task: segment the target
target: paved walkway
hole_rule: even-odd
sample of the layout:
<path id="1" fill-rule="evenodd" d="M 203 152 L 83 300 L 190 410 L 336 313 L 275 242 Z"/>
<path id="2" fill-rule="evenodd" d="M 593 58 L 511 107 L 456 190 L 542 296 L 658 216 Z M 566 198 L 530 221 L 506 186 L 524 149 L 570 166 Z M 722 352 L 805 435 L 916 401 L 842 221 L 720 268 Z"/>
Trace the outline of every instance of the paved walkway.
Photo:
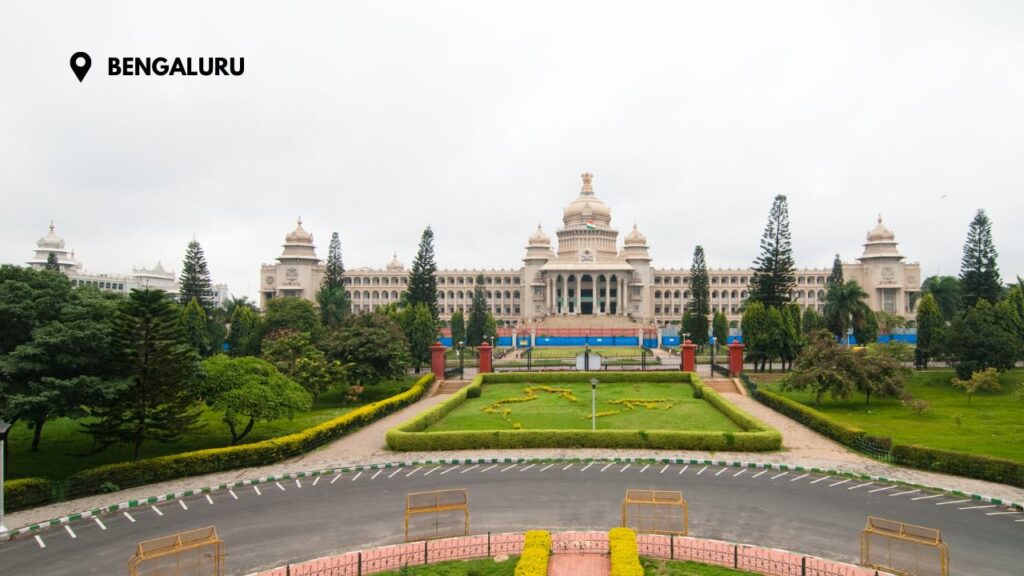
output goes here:
<path id="1" fill-rule="evenodd" d="M 125 490 L 115 493 L 92 496 L 8 514 L 5 519 L 6 527 L 15 528 L 119 502 L 273 475 L 295 472 L 396 462 L 487 458 L 564 459 L 637 458 L 654 459 L 709 459 L 728 461 L 797 465 L 809 468 L 832 469 L 884 477 L 901 481 L 999 498 L 1005 501 L 1024 502 L 1024 489 L 988 482 L 894 466 L 864 457 L 745 396 L 731 394 L 727 398 L 766 423 L 779 429 L 783 436 L 784 451 L 769 453 L 591 449 L 525 449 L 395 453 L 388 450 L 385 444 L 385 434 L 387 430 L 447 399 L 447 395 L 432 396 L 432 389 L 421 400 L 358 431 L 310 453 L 273 465 L 235 470 L 198 477 L 180 479 Z"/>
<path id="2" fill-rule="evenodd" d="M 610 559 L 604 554 L 585 554 L 554 554 L 549 558 L 547 576 L 607 576 L 610 572 Z"/>

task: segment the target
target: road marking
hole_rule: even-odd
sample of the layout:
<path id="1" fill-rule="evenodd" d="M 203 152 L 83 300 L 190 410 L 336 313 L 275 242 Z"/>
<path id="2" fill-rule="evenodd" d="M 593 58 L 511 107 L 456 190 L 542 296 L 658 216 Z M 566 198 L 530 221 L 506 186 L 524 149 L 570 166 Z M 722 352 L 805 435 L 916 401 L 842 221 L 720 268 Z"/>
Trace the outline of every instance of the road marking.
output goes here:
<path id="1" fill-rule="evenodd" d="M 790 480 L 792 482 L 794 482 L 801 479 L 806 477 L 810 475 L 807 473 Z"/>
<path id="2" fill-rule="evenodd" d="M 722 469 L 718 471 L 715 475 L 716 477 L 720 475 L 726 471 L 728 469 L 726 468 L 722 468 Z"/>
<path id="3" fill-rule="evenodd" d="M 519 470 L 520 472 L 524 472 L 529 469 L 535 466 L 535 464 L 530 464 L 523 468 L 524 469 Z"/>
<path id="4" fill-rule="evenodd" d="M 481 470 L 481 474 L 482 473 L 486 472 L 498 466 L 497 464 L 494 464 L 489 467 L 485 469 Z"/>
<path id="5" fill-rule="evenodd" d="M 442 475 L 447 474 L 447 473 L 452 471 L 460 467 L 460 465 L 455 465 L 454 467 L 447 469 L 439 474 Z"/>
<path id="6" fill-rule="evenodd" d="M 400 468 L 398 468 L 388 476 L 389 479 L 393 477 L 402 471 L 402 469 Z"/>
<path id="7" fill-rule="evenodd" d="M 516 467 L 519 464 L 513 464 L 500 470 L 502 473 L 507 471 L 511 469 Z"/>
<path id="8" fill-rule="evenodd" d="M 904 495 L 921 492 L 920 491 L 920 489 L 916 489 L 912 490 L 901 492 L 890 494 L 888 495 L 891 497 L 899 496 Z"/>
<path id="9" fill-rule="evenodd" d="M 688 467 L 688 465 L 685 465 L 680 471 L 679 473 L 680 475 L 684 473 Z"/>
<path id="10" fill-rule="evenodd" d="M 665 465 L 661 471 L 659 473 L 663 474 L 668 468 L 670 466 L 666 465 Z"/>
<path id="11" fill-rule="evenodd" d="M 420 467 L 414 467 L 412 471 L 408 474 L 405 476 L 409 477 L 411 476 L 420 470 Z"/>
<path id="12" fill-rule="evenodd" d="M 362 472 L 360 471 L 353 477 L 351 481 L 355 481 L 361 476 Z"/>
<path id="13" fill-rule="evenodd" d="M 943 496 L 943 494 L 933 494 L 935 495 L 921 496 L 910 499 L 913 501 L 930 499 L 937 498 Z"/>
<path id="14" fill-rule="evenodd" d="M 104 523 L 97 517 L 93 517 L 93 518 L 95 522 L 101 529 L 101 530 L 105 530 L 107 529 Z"/>
<path id="15" fill-rule="evenodd" d="M 620 473 L 623 472 L 630 467 L 631 464 L 627 463 L 620 471 Z"/>
<path id="16" fill-rule="evenodd" d="M 312 486 L 313 487 L 315 487 L 321 478 L 322 477 L 318 476 L 314 479 Z"/>
<path id="17" fill-rule="evenodd" d="M 698 476 L 702 474 L 703 472 L 707 470 L 708 466 L 704 466 L 697 474 Z"/>
<path id="18" fill-rule="evenodd" d="M 603 472 L 609 467 L 613 464 L 611 463 L 606 464 L 600 471 Z"/>
<path id="19" fill-rule="evenodd" d="M 479 465 L 478 463 L 477 465 L 473 465 L 472 467 L 466 469 L 461 472 L 463 474 L 480 466 Z"/>
<path id="20" fill-rule="evenodd" d="M 371 478 L 371 480 L 373 480 L 384 471 L 383 467 L 382 469 L 379 469 Z"/>
<path id="21" fill-rule="evenodd" d="M 233 499 L 238 500 L 238 496 L 237 495 L 233 490 L 234 489 L 229 489 L 229 492 Z"/>
<path id="22" fill-rule="evenodd" d="M 155 506 L 151 506 L 151 509 L 155 512 L 160 516 L 163 516 L 164 514 L 160 509 Z"/>
<path id="23" fill-rule="evenodd" d="M 569 464 L 563 468 L 563 471 L 566 471 L 574 465 L 574 463 L 571 463 Z"/>
<path id="24" fill-rule="evenodd" d="M 771 478 L 773 480 L 780 478 L 788 474 L 789 473 L 785 471 L 781 473 L 776 475 Z"/>
<path id="25" fill-rule="evenodd" d="M 299 478 L 296 478 L 295 483 L 296 481 L 297 488 L 302 488 L 302 485 Z"/>
<path id="26" fill-rule="evenodd" d="M 836 483 L 830 484 L 829 488 L 841 485 L 849 482 L 850 480 L 851 479 L 846 479 Z"/>
<path id="27" fill-rule="evenodd" d="M 340 478 L 341 474 L 339 473 L 334 477 L 330 483 L 332 484 L 334 483 Z"/>
<path id="28" fill-rule="evenodd" d="M 425 473 L 425 476 L 428 475 L 441 468 L 441 466 L 437 466 L 437 467 L 431 469 Z"/>
<path id="29" fill-rule="evenodd" d="M 45 544 L 39 535 L 35 535 L 35 539 L 37 542 L 40 548 L 46 548 Z"/>
<path id="30" fill-rule="evenodd" d="M 591 462 L 587 464 L 580 472 L 585 471 L 595 463 Z"/>
<path id="31" fill-rule="evenodd" d="M 820 478 L 811 482 L 810 484 L 815 484 L 819 482 L 821 482 L 830 478 L 832 477 L 830 476 L 827 476 Z"/>
<path id="32" fill-rule="evenodd" d="M 754 475 L 752 478 L 756 478 L 764 474 L 769 470 L 765 469 L 760 472 Z"/>
<path id="33" fill-rule="evenodd" d="M 71 529 L 70 525 L 65 524 L 64 527 L 67 532 L 71 537 L 72 538 L 76 540 L 77 536 L 73 530 Z"/>
<path id="34" fill-rule="evenodd" d="M 253 485 L 253 487 L 256 493 L 261 496 L 262 495 L 260 490 L 258 486 Z"/>
<path id="35" fill-rule="evenodd" d="M 735 474 L 734 473 L 734 477 L 737 477 L 746 472 L 748 470 L 745 468 L 741 468 L 740 471 Z"/>
<path id="36" fill-rule="evenodd" d="M 210 495 L 208 494 L 207 493 L 206 498 L 207 500 L 210 505 L 214 504 L 214 503 Z"/>
<path id="37" fill-rule="evenodd" d="M 887 490 L 897 487 L 894 485 L 890 485 L 890 486 L 879 488 L 872 490 L 869 491 L 869 493 L 873 493 Z"/>
<path id="38" fill-rule="evenodd" d="M 1024 522 L 1024 519 L 1019 519 L 1021 520 L 1015 520 L 1015 522 Z"/>
<path id="39" fill-rule="evenodd" d="M 648 469 L 650 465 L 645 465 L 640 471 L 640 473 L 642 473 L 647 469 Z"/>
<path id="40" fill-rule="evenodd" d="M 873 484 L 873 482 L 868 482 L 854 486 L 848 488 L 848 490 L 853 490 L 868 486 Z"/>
<path id="41" fill-rule="evenodd" d="M 546 470 L 552 467 L 553 465 L 554 464 L 549 464 L 540 470 L 540 472 L 544 472 Z"/>
<path id="42" fill-rule="evenodd" d="M 275 485 L 282 491 L 286 491 L 286 489 L 280 483 L 275 481 Z"/>
<path id="43" fill-rule="evenodd" d="M 183 500 L 178 500 L 179 503 L 183 509 L 187 511 L 189 509 Z"/>
<path id="44" fill-rule="evenodd" d="M 989 508 L 993 508 L 997 506 L 993 504 L 991 505 L 983 505 L 973 506 L 963 507 L 957 508 L 960 510 L 984 509 Z"/>
<path id="45" fill-rule="evenodd" d="M 1019 514 L 1022 512 L 1018 511 L 1007 511 L 1005 512 L 994 512 L 986 513 L 986 516 L 1004 515 L 1008 515 Z"/>
<path id="46" fill-rule="evenodd" d="M 129 521 L 133 523 L 137 521 L 127 512 L 123 512 L 123 514 Z"/>

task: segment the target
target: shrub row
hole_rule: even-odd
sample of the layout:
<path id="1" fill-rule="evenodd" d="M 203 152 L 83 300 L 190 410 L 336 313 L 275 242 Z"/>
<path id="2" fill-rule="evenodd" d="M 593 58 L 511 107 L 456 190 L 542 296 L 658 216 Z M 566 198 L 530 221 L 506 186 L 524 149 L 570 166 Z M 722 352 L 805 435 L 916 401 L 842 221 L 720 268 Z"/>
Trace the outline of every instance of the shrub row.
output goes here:
<path id="1" fill-rule="evenodd" d="M 914 445 L 897 445 L 892 447 L 892 455 L 895 462 L 903 465 L 930 471 L 952 474 L 1020 487 L 1024 487 L 1024 464 L 1010 460 L 936 449 Z"/>
<path id="2" fill-rule="evenodd" d="M 390 449 L 398 451 L 438 451 L 480 449 L 565 448 L 643 448 L 655 450 L 750 451 L 768 451 L 781 449 L 781 434 L 741 411 L 694 377 L 691 383 L 705 394 L 707 400 L 745 430 L 740 432 L 609 430 L 501 430 L 425 432 L 428 428 L 439 421 L 470 397 L 479 397 L 482 385 L 489 383 L 562 383 L 587 382 L 596 373 L 575 372 L 558 374 L 479 374 L 471 383 L 437 406 L 388 431 L 386 439 Z M 688 382 L 690 378 L 681 372 L 645 374 L 616 374 L 616 382 Z"/>
<path id="3" fill-rule="evenodd" d="M 514 576 L 547 576 L 551 544 L 551 537 L 549 531 L 539 530 L 525 532 L 523 551 L 515 567 Z"/>
<path id="4" fill-rule="evenodd" d="M 609 540 L 610 566 L 610 576 L 643 576 L 644 572 L 639 560 L 636 534 L 632 529 L 620 527 L 611 529 L 608 534 Z"/>
<path id="5" fill-rule="evenodd" d="M 419 380 L 408 390 L 386 399 L 363 406 L 331 420 L 293 434 L 250 444 L 189 452 L 129 462 L 105 465 L 81 471 L 60 482 L 37 478 L 22 479 L 14 482 L 24 483 L 25 487 L 14 487 L 15 495 L 9 497 L 6 508 L 10 510 L 25 508 L 63 499 L 68 499 L 185 477 L 212 473 L 238 468 L 268 465 L 307 452 L 348 433 L 419 399 L 433 381 L 433 374 L 428 374 Z M 5 486 L 10 494 L 12 482 L 6 482 Z"/>
<path id="6" fill-rule="evenodd" d="M 892 438 L 874 436 L 870 435 L 864 430 L 835 421 L 819 411 L 760 387 L 753 390 L 754 398 L 773 409 L 836 441 L 859 450 L 866 450 L 883 453 L 888 453 L 892 447 Z"/>

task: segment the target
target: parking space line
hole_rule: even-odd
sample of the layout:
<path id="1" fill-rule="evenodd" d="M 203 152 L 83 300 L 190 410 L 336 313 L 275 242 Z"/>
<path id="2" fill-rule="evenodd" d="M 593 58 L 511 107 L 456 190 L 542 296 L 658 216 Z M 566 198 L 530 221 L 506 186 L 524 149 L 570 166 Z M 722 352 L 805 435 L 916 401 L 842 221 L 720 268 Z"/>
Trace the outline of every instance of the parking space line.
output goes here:
<path id="1" fill-rule="evenodd" d="M 93 518 L 95 522 L 101 529 L 101 530 L 105 530 L 107 529 L 104 523 L 97 517 L 93 517 Z"/>
<path id="2" fill-rule="evenodd" d="M 398 468 L 388 476 L 389 479 L 393 477 L 402 471 L 402 468 Z"/>
<path id="3" fill-rule="evenodd" d="M 438 466 L 429 470 L 424 474 L 425 476 L 429 475 L 435 471 L 441 468 L 443 466 Z"/>
<path id="4" fill-rule="evenodd" d="M 663 474 L 668 468 L 670 466 L 666 465 L 665 465 L 661 471 L 659 473 Z"/>
<path id="5" fill-rule="evenodd" d="M 362 472 L 363 471 L 360 471 L 353 477 L 351 481 L 355 481 L 361 476 Z"/>
<path id="6" fill-rule="evenodd" d="M 1013 515 L 1022 513 L 1019 511 L 1006 511 L 1004 512 L 994 512 L 986 513 L 986 516 L 1009 515 Z"/>
<path id="7" fill-rule="evenodd" d="M 890 497 L 894 497 L 899 496 L 916 493 L 920 492 L 920 489 L 916 489 L 912 490 L 906 491 L 890 494 L 889 495 Z"/>
<path id="8" fill-rule="evenodd" d="M 807 473 L 806 473 L 802 475 L 790 480 L 792 482 L 794 482 L 801 479 L 806 477 L 810 475 Z"/>
<path id="9" fill-rule="evenodd" d="M 535 466 L 535 464 L 530 464 L 525 467 L 519 470 L 520 472 L 524 472 Z"/>
<path id="10" fill-rule="evenodd" d="M 440 476 L 441 475 L 444 475 L 450 472 L 459 468 L 460 468 L 460 465 L 455 465 L 454 467 L 446 469 L 445 471 L 441 472 Z"/>
<path id="11" fill-rule="evenodd" d="M 781 473 L 776 475 L 771 478 L 773 480 L 780 478 L 788 474 L 788 473 L 789 472 L 785 471 Z"/>
<path id="12" fill-rule="evenodd" d="M 332 484 L 334 483 L 340 478 L 341 474 L 342 473 L 338 473 L 331 481 L 330 483 Z"/>
<path id="13" fill-rule="evenodd" d="M 890 486 L 879 488 L 873 490 L 867 491 L 870 493 L 885 491 L 897 487 L 894 485 L 890 485 Z"/>
<path id="14" fill-rule="evenodd" d="M 698 476 L 702 474 L 705 470 L 706 471 L 709 466 L 704 466 L 697 474 Z"/>
<path id="15" fill-rule="evenodd" d="M 592 463 L 594 462 L 589 462 L 581 471 L 585 471 L 594 464 Z"/>
<path id="16" fill-rule="evenodd" d="M 1015 520 L 1015 522 L 1024 522 L 1024 519 L 1018 519 L 1020 520 Z"/>
<path id="17" fill-rule="evenodd" d="M 382 468 L 381 467 L 371 478 L 371 480 L 373 480 L 385 470 Z"/>
<path id="18" fill-rule="evenodd" d="M 123 512 L 123 514 L 130 522 L 134 523 L 137 521 L 127 512 Z"/>
<path id="19" fill-rule="evenodd" d="M 958 508 L 958 510 L 963 510 L 982 509 L 993 508 L 997 506 L 993 504 L 990 505 L 983 505 L 963 507 Z"/>
<path id="20" fill-rule="evenodd" d="M 873 484 L 873 482 L 868 482 L 861 484 L 847 488 L 849 490 L 853 490 L 868 486 Z"/>
<path id="21" fill-rule="evenodd" d="M 566 471 L 574 465 L 574 463 L 571 463 L 569 464 L 563 468 L 563 471 Z"/>
<path id="22" fill-rule="evenodd" d="M 65 524 L 64 527 L 67 532 L 71 537 L 72 539 L 76 539 L 78 537 L 68 524 Z"/>
<path id="23" fill-rule="evenodd" d="M 178 500 L 178 502 L 184 510 L 188 511 L 188 508 L 184 501 L 182 500 Z"/>
<path id="24" fill-rule="evenodd" d="M 756 478 L 764 474 L 769 470 L 765 469 L 760 472 L 754 475 L 752 478 Z"/>
<path id="25" fill-rule="evenodd" d="M 832 477 L 830 476 L 827 476 L 820 478 L 809 483 L 811 484 L 815 484 L 819 482 L 821 482 L 830 478 Z"/>
<path id="26" fill-rule="evenodd" d="M 612 466 L 612 463 L 609 463 L 607 464 L 599 471 L 604 472 L 608 467 Z"/>
<path id="27" fill-rule="evenodd" d="M 286 491 L 286 487 L 285 489 L 280 483 L 275 481 L 275 485 L 282 491 Z"/>
<path id="28" fill-rule="evenodd" d="M 480 464 L 476 464 L 466 469 L 461 472 L 463 474 L 468 472 L 480 466 L 478 465 Z"/>
<path id="29" fill-rule="evenodd" d="M 417 472 L 422 468 L 419 467 L 414 467 L 412 471 L 408 474 L 405 476 L 409 477 L 416 473 Z"/>
<path id="30" fill-rule="evenodd" d="M 482 470 L 481 469 L 481 473 L 487 472 L 488 471 L 498 466 L 497 464 L 494 464 L 489 467 Z"/>
<path id="31" fill-rule="evenodd" d="M 500 470 L 502 473 L 507 471 L 511 469 L 516 467 L 519 464 L 513 464 Z"/>
<path id="32" fill-rule="evenodd" d="M 680 475 L 684 473 L 688 467 L 688 465 L 685 465 L 680 471 L 679 473 Z"/>
<path id="33" fill-rule="evenodd" d="M 631 464 L 627 463 L 620 471 L 620 473 L 623 472 L 630 467 Z"/>
<path id="34" fill-rule="evenodd" d="M 211 496 L 208 494 L 207 493 L 206 498 L 207 500 L 210 505 L 214 504 L 214 503 Z"/>
<path id="35" fill-rule="evenodd" d="M 715 475 L 716 477 L 720 475 L 726 471 L 728 469 L 726 468 L 722 468 L 722 469 L 718 471 Z"/>
<path id="36" fill-rule="evenodd" d="M 733 477 L 737 477 L 741 475 L 747 471 L 747 469 L 745 468 L 741 468 L 740 471 L 733 475 Z"/>
<path id="37" fill-rule="evenodd" d="M 650 465 L 645 465 L 640 471 L 640 473 L 642 473 L 648 469 Z"/>
<path id="38" fill-rule="evenodd" d="M 262 495 L 260 490 L 258 486 L 254 485 L 253 486 L 253 487 L 256 493 L 260 496 Z"/>
<path id="39" fill-rule="evenodd" d="M 151 509 L 155 512 L 160 516 L 163 516 L 164 514 L 160 509 L 155 506 L 151 506 Z"/>
<path id="40" fill-rule="evenodd" d="M 910 499 L 913 501 L 922 500 L 932 499 L 937 498 L 943 496 L 943 494 L 932 494 L 934 495 L 921 496 Z"/>
<path id="41" fill-rule="evenodd" d="M 237 495 L 233 490 L 234 489 L 229 489 L 229 494 L 234 498 L 232 499 L 238 500 L 238 496 Z"/>
<path id="42" fill-rule="evenodd" d="M 296 478 L 295 480 L 297 488 L 302 488 L 302 485 L 299 478 Z"/>
<path id="43" fill-rule="evenodd" d="M 847 483 L 851 480 L 849 479 L 845 479 L 841 481 L 836 483 L 830 484 L 829 488 L 834 487 Z"/>
<path id="44" fill-rule="evenodd" d="M 538 471 L 543 472 L 552 467 L 555 464 L 550 464 Z"/>
<path id="45" fill-rule="evenodd" d="M 314 479 L 312 486 L 313 487 L 315 487 L 321 478 L 319 475 Z"/>
<path id="46" fill-rule="evenodd" d="M 37 542 L 40 548 L 46 548 L 46 544 L 43 541 L 39 535 L 35 535 L 35 539 Z"/>

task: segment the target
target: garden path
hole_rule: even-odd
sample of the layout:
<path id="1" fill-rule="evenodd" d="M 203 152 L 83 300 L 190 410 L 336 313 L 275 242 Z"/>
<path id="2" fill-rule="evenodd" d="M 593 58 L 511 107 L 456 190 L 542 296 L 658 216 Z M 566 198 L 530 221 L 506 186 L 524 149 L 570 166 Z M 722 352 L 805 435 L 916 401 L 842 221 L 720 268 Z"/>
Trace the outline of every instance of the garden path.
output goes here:
<path id="1" fill-rule="evenodd" d="M 610 563 L 608 557 L 602 554 L 585 553 L 575 554 L 555 554 L 550 557 L 547 572 L 548 576 L 607 576 L 610 572 Z"/>

